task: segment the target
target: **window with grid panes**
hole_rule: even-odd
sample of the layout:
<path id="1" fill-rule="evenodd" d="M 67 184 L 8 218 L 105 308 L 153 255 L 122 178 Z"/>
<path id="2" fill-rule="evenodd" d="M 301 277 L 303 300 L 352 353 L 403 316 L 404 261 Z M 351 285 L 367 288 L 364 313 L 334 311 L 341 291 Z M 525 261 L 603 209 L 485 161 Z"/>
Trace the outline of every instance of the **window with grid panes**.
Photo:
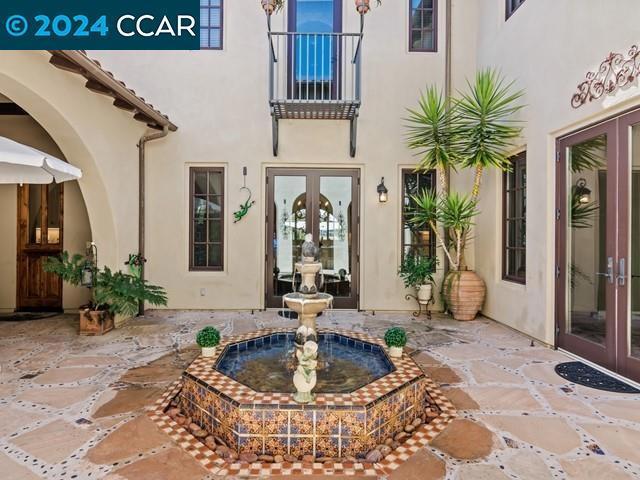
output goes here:
<path id="1" fill-rule="evenodd" d="M 191 203 L 190 210 L 190 270 L 223 270 L 224 235 L 224 170 L 220 168 L 194 168 L 190 168 L 190 199 Z"/>

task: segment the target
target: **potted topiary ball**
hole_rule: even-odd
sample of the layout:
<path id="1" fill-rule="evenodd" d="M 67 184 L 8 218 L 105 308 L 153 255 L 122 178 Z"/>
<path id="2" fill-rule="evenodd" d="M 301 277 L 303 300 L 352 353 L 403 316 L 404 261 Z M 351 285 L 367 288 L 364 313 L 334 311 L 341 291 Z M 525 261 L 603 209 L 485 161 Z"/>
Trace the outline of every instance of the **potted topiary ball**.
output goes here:
<path id="1" fill-rule="evenodd" d="M 399 327 L 392 327 L 386 331 L 384 338 L 386 344 L 389 348 L 389 354 L 391 357 L 398 358 L 402 357 L 403 349 L 407 342 L 407 336 L 405 330 Z"/>
<path id="2" fill-rule="evenodd" d="M 211 326 L 205 327 L 197 333 L 196 340 L 197 344 L 202 348 L 202 357 L 214 357 L 216 350 L 216 348 L 220 341 L 220 333 L 216 328 Z"/>

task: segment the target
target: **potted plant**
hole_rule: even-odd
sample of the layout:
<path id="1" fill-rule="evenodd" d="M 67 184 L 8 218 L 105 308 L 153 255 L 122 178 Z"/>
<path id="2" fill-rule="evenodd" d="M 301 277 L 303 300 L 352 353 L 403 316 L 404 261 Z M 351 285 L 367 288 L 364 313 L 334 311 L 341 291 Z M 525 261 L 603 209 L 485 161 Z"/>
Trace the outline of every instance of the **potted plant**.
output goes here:
<path id="1" fill-rule="evenodd" d="M 201 347 L 202 355 L 204 357 L 214 357 L 216 350 L 216 348 L 220 341 L 220 334 L 218 330 L 212 326 L 206 326 L 198 332 L 196 336 L 196 340 L 197 344 Z"/>
<path id="2" fill-rule="evenodd" d="M 473 320 L 482 307 L 486 293 L 486 286 L 483 280 L 466 265 L 464 253 L 469 241 L 475 218 L 479 212 L 477 207 L 484 170 L 488 168 L 496 168 L 501 171 L 510 171 L 509 154 L 522 129 L 515 116 L 523 106 L 519 102 L 523 94 L 522 90 L 513 92 L 513 83 L 507 83 L 493 70 L 487 69 L 477 73 L 473 83 L 468 83 L 468 92 L 460 94 L 459 98 L 445 98 L 435 87 L 431 87 L 421 96 L 418 109 L 409 110 L 408 146 L 416 151 L 421 158 L 418 170 L 425 171 L 436 169 L 440 185 L 438 194 L 424 190 L 413 196 L 414 207 L 408 220 L 417 227 L 430 227 L 435 234 L 437 243 L 443 250 L 448 261 L 449 272 L 445 277 L 442 291 L 445 304 L 456 320 Z M 448 172 L 468 168 L 475 172 L 471 191 L 467 194 L 449 191 Z"/>
<path id="3" fill-rule="evenodd" d="M 89 304 L 80 307 L 80 319 L 79 334 L 84 335 L 101 335 L 113 329 L 115 315 L 120 315 L 124 317 L 131 317 L 137 315 L 139 303 L 144 301 L 154 305 L 167 305 L 166 293 L 163 288 L 150 284 L 137 276 L 124 273 L 120 271 L 114 272 L 105 266 L 101 271 L 92 259 L 78 254 L 71 256 L 65 251 L 58 257 L 48 257 L 43 264 L 43 270 L 59 275 L 62 280 L 75 286 L 84 285 L 91 289 L 92 296 Z"/>
<path id="4" fill-rule="evenodd" d="M 263 9 L 267 15 L 271 15 L 275 12 L 276 13 L 282 9 L 286 0 L 260 0 Z M 370 8 L 370 0 L 355 0 L 355 3 L 357 12 L 363 15 L 369 12 Z M 377 5 L 381 5 L 381 0 L 376 0 Z"/>
<path id="5" fill-rule="evenodd" d="M 426 304 L 432 299 L 433 275 L 435 274 L 438 258 L 418 255 L 413 252 L 408 252 L 405 257 L 399 268 L 398 274 L 402 278 L 405 288 L 415 288 L 417 293 L 418 303 Z"/>
<path id="6" fill-rule="evenodd" d="M 277 12 L 276 13 L 282 9 L 284 5 L 284 0 L 261 0 L 261 4 L 263 9 L 267 15 L 271 15 L 272 13 Z"/>
<path id="7" fill-rule="evenodd" d="M 386 331 L 384 336 L 384 340 L 389 349 L 389 354 L 391 357 L 398 358 L 402 357 L 403 349 L 407 342 L 407 338 L 405 330 L 399 327 L 392 327 Z"/>

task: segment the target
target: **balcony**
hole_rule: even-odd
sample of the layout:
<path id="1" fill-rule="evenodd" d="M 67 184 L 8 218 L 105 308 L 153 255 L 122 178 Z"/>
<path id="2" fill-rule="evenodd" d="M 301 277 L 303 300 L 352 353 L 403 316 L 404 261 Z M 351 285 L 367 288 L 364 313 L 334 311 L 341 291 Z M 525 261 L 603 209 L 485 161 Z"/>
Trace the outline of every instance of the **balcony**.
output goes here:
<path id="1" fill-rule="evenodd" d="M 278 122 L 282 119 L 346 120 L 350 121 L 350 155 L 355 157 L 356 149 L 357 119 L 361 100 L 361 55 L 362 33 L 312 33 L 290 32 L 269 32 L 270 51 L 269 92 L 269 100 L 272 118 L 273 148 L 274 157 L 278 155 Z"/>

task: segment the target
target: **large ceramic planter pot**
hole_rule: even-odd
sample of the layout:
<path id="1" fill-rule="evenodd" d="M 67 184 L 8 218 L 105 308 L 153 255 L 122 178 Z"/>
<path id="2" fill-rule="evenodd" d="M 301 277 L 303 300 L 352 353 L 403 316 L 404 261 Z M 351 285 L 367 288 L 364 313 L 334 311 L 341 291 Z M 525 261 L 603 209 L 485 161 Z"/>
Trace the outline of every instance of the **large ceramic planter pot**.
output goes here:
<path id="1" fill-rule="evenodd" d="M 91 310 L 87 308 L 80 310 L 79 314 L 80 318 L 79 331 L 79 335 L 87 335 L 89 336 L 102 335 L 108 332 L 114 328 L 114 317 L 108 310 Z"/>
<path id="2" fill-rule="evenodd" d="M 461 321 L 467 321 L 474 320 L 481 309 L 483 305 L 486 294 L 486 286 L 483 280 L 472 270 L 450 272 L 445 279 L 443 289 L 444 297 L 448 307 L 455 319 Z"/>
<path id="3" fill-rule="evenodd" d="M 429 303 L 432 297 L 432 284 L 422 284 L 417 289 L 417 294 L 418 302 L 424 305 Z"/>

